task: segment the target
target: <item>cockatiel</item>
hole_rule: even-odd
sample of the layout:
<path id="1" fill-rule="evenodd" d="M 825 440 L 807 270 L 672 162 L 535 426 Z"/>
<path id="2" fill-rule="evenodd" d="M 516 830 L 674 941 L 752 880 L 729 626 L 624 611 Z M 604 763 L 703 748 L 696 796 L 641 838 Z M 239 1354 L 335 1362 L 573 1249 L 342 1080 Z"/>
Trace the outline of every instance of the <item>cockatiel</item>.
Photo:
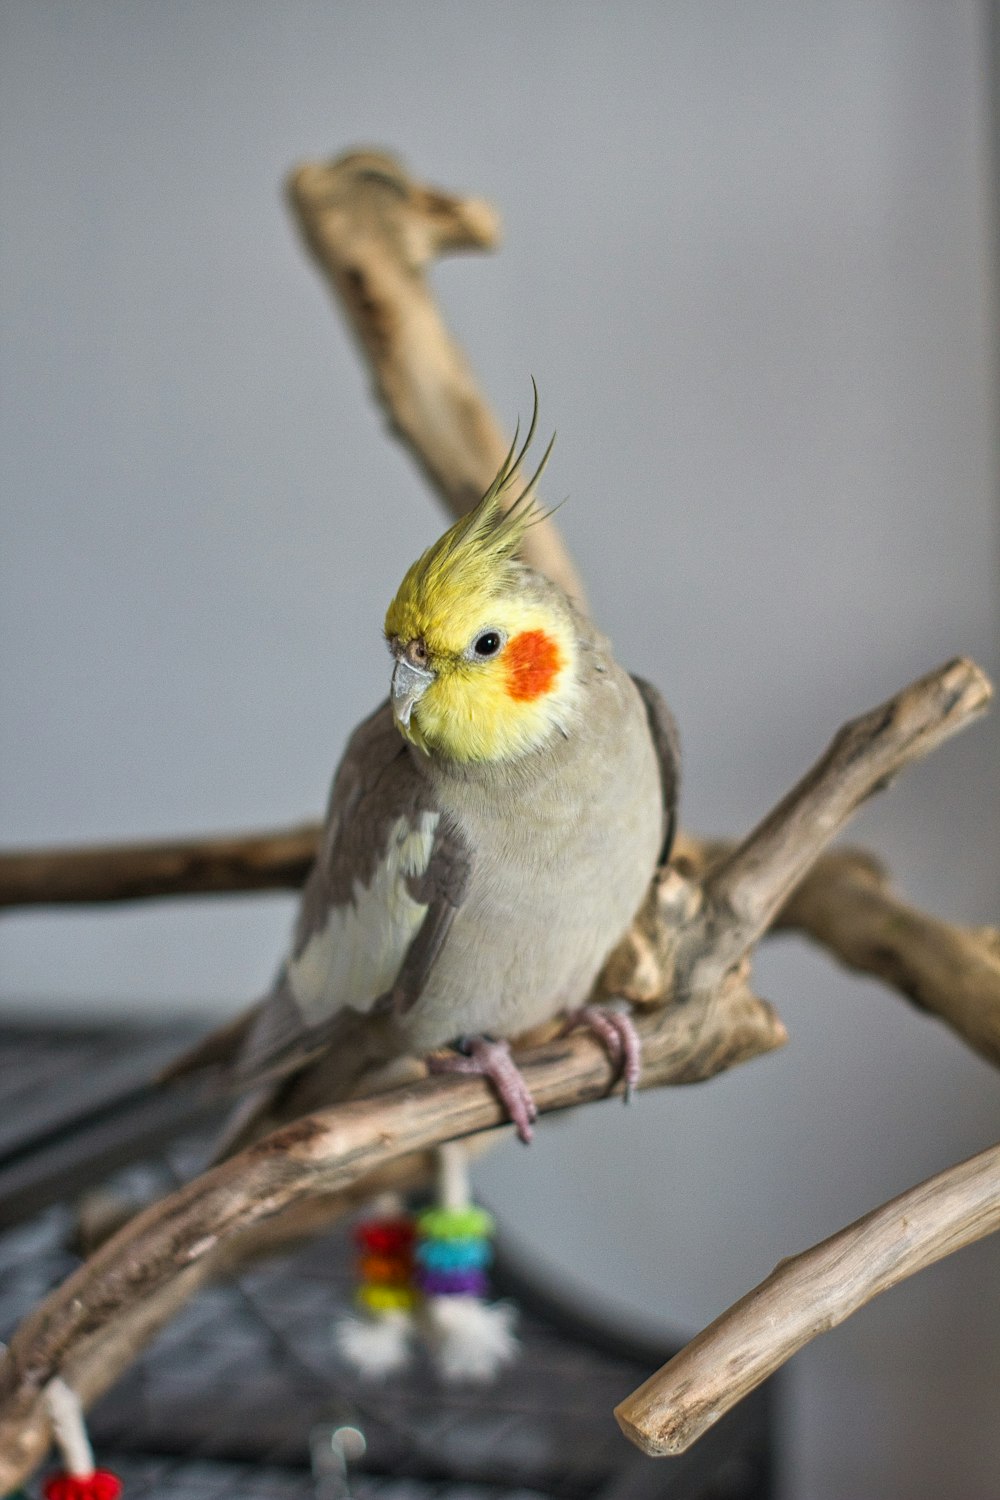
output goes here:
<path id="1" fill-rule="evenodd" d="M 334 780 L 321 847 L 303 893 L 292 949 L 267 999 L 250 1015 L 231 1074 L 236 1084 L 256 1089 L 244 1106 L 238 1136 L 288 1095 L 319 1056 L 320 1097 L 303 1096 L 309 1108 L 347 1096 L 361 1075 L 403 1056 L 454 1048 L 431 1065 L 491 1076 L 523 1140 L 530 1139 L 534 1107 L 505 1040 L 565 1012 L 592 1024 L 622 1063 L 630 1086 L 639 1072 L 635 1031 L 628 1015 L 585 1005 L 604 960 L 629 926 L 672 839 L 678 766 L 674 725 L 656 691 L 617 666 L 608 643 L 557 586 L 516 559 L 519 545 L 536 516 L 534 489 L 549 452 L 523 493 L 508 503 L 535 421 L 520 454 L 512 450 L 484 498 L 411 566 L 387 612 L 384 631 L 393 663 L 390 697 L 353 733 Z"/>

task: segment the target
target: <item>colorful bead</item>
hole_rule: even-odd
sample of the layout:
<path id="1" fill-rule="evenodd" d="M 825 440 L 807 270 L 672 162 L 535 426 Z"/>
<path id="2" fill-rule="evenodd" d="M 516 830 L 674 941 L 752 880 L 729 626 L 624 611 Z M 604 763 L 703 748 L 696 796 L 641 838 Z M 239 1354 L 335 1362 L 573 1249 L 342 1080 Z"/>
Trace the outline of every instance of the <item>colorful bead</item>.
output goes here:
<path id="1" fill-rule="evenodd" d="M 429 1239 L 444 1240 L 491 1237 L 494 1230 L 494 1219 L 485 1209 L 471 1205 L 462 1209 L 431 1208 L 422 1212 L 417 1218 L 417 1226 L 421 1235 Z"/>
<path id="2" fill-rule="evenodd" d="M 492 1259 L 492 1247 L 490 1241 L 495 1222 L 487 1211 L 472 1204 L 459 1208 L 431 1208 L 418 1215 L 417 1226 L 421 1237 L 414 1253 L 417 1264 L 416 1283 L 425 1296 L 432 1299 L 449 1297 L 484 1298 L 488 1292 L 488 1280 L 485 1269 Z"/>
<path id="3" fill-rule="evenodd" d="M 42 1489 L 45 1500 L 118 1500 L 123 1488 L 120 1479 L 109 1471 L 97 1469 L 91 1475 L 83 1476 L 60 1473 L 49 1478 Z"/>
<path id="4" fill-rule="evenodd" d="M 484 1297 L 488 1290 L 488 1278 L 482 1269 L 472 1269 L 460 1271 L 437 1271 L 425 1269 L 418 1272 L 417 1278 L 419 1286 L 426 1296 L 432 1297 L 457 1295 L 477 1297 Z"/>
<path id="5" fill-rule="evenodd" d="M 374 1220 L 361 1223 L 355 1227 L 354 1234 L 355 1243 L 363 1250 L 377 1254 L 394 1255 L 398 1253 L 409 1253 L 414 1241 L 416 1231 L 413 1222 L 407 1218 Z"/>
<path id="6" fill-rule="evenodd" d="M 415 1225 L 409 1217 L 398 1217 L 365 1220 L 354 1228 L 354 1239 L 359 1251 L 357 1270 L 360 1283 L 356 1296 L 357 1302 L 372 1314 L 380 1315 L 396 1312 L 409 1312 L 415 1305 L 416 1293 L 413 1287 L 413 1249 L 416 1232 Z"/>
<path id="7" fill-rule="evenodd" d="M 361 1278 L 365 1283 L 382 1283 L 390 1285 L 405 1285 L 409 1283 L 412 1273 L 412 1261 L 410 1257 L 400 1257 L 368 1255 L 361 1257 L 358 1263 L 358 1271 Z"/>
<path id="8" fill-rule="evenodd" d="M 360 1286 L 356 1292 L 356 1300 L 370 1312 L 379 1314 L 397 1311 L 409 1311 L 415 1306 L 416 1294 L 412 1286 L 376 1284 Z"/>
<path id="9" fill-rule="evenodd" d="M 492 1259 L 492 1246 L 487 1240 L 469 1238 L 465 1239 L 442 1240 L 432 1239 L 423 1241 L 416 1247 L 415 1256 L 420 1265 L 430 1270 L 443 1271 L 481 1269 L 489 1265 Z"/>

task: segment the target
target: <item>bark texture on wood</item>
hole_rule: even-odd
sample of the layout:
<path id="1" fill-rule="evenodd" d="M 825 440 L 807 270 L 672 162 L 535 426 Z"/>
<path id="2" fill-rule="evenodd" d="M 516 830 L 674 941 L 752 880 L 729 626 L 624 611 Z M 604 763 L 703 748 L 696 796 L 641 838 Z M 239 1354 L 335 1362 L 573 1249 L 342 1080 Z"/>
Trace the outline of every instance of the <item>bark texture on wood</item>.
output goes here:
<path id="1" fill-rule="evenodd" d="M 782 1043 L 782 1023 L 748 988 L 749 950 L 779 914 L 936 1009 L 991 1056 L 996 999 L 992 971 L 968 935 L 912 912 L 919 936 L 900 952 L 860 934 L 862 922 L 848 883 L 831 902 L 809 889 L 808 871 L 866 796 L 982 711 L 991 693 L 984 675 L 970 662 L 955 660 L 843 728 L 824 757 L 741 845 L 688 850 L 656 882 L 632 930 L 610 961 L 598 989 L 654 1007 L 640 1020 L 645 1042 L 644 1086 L 697 1081 Z M 105 1388 L 200 1281 L 263 1242 L 286 1234 L 312 1205 L 328 1217 L 354 1196 L 427 1170 L 423 1153 L 436 1144 L 498 1125 L 501 1109 L 483 1080 L 451 1077 L 426 1080 L 302 1118 L 196 1180 L 129 1223 L 25 1320 L 0 1368 L 0 1490 L 16 1486 L 44 1456 L 49 1428 L 41 1391 L 59 1373 L 89 1399 Z M 331 164 L 302 166 L 290 178 L 289 196 L 307 243 L 340 298 L 390 420 L 454 514 L 466 512 L 488 485 L 508 448 L 434 302 L 424 274 L 432 258 L 449 249 L 489 248 L 496 240 L 496 220 L 488 207 L 413 184 L 393 157 L 358 151 Z M 277 848 L 266 838 L 159 845 L 127 851 L 78 851 L 53 858 L 29 851 L 0 860 L 0 906 L 46 900 L 93 900 L 299 884 L 319 834 L 312 826 L 290 831 Z M 607 1058 L 590 1037 L 552 1041 L 519 1059 L 541 1110 L 563 1108 L 602 1096 L 613 1082 Z M 550 520 L 530 531 L 527 559 L 581 601 L 581 585 Z M 968 991 L 957 1004 L 944 992 L 959 947 L 970 972 Z M 951 1244 L 985 1218 L 977 1198 L 951 1224 Z M 928 1210 L 916 1199 L 909 1210 L 919 1218 Z"/>
<path id="2" fill-rule="evenodd" d="M 735 1304 L 615 1409 L 616 1418 L 628 1438 L 653 1457 L 683 1452 L 716 1421 L 809 1341 L 839 1324 L 879 1294 L 957 1250 L 1000 1229 L 1000 1146 L 995 1146 L 905 1192 L 814 1247 L 780 1263 L 766 1280 Z"/>
<path id="3" fill-rule="evenodd" d="M 349 1193 L 361 1183 L 368 1194 L 381 1168 L 438 1144 L 506 1123 L 503 1110 L 485 1079 L 439 1076 L 372 1098 L 346 1103 L 293 1123 L 217 1166 L 131 1220 L 78 1271 L 33 1311 L 15 1334 L 0 1369 L 0 1494 L 17 1486 L 43 1458 L 50 1438 L 43 1388 L 58 1373 L 90 1400 L 129 1362 L 143 1343 L 215 1267 L 211 1259 L 237 1238 L 311 1196 Z M 644 1017 L 645 1069 L 641 1087 L 698 1081 L 784 1043 L 785 1031 L 769 1006 L 742 989 L 723 1008 L 695 1004 L 673 1007 L 666 1022 Z M 518 1059 L 541 1112 L 570 1107 L 605 1096 L 615 1079 L 606 1053 L 591 1036 L 575 1033 Z"/>
<path id="4" fill-rule="evenodd" d="M 672 867 L 657 883 L 622 947 L 611 958 L 605 990 L 617 983 L 628 997 L 640 1002 L 713 990 L 762 936 L 789 895 L 866 798 L 885 785 L 906 765 L 922 756 L 984 712 L 993 693 L 989 681 L 975 663 L 958 658 L 918 680 L 881 705 L 842 727 L 826 752 L 765 819 L 739 845 L 714 845 L 710 862 L 697 870 L 685 864 L 683 839 Z"/>
<path id="5" fill-rule="evenodd" d="M 300 888 L 316 854 L 321 825 L 308 822 L 292 828 L 255 833 L 114 845 L 0 851 L 0 907 L 121 902 L 152 898 Z"/>
<path id="6" fill-rule="evenodd" d="M 299 1200 L 281 1213 L 230 1238 L 167 1281 L 158 1292 L 136 1298 L 124 1314 L 107 1319 L 95 1332 L 73 1344 L 62 1367 L 63 1379 L 77 1392 L 86 1408 L 97 1402 L 193 1295 L 208 1282 L 239 1272 L 254 1260 L 281 1252 L 326 1229 L 365 1202 L 374 1191 L 410 1191 L 430 1181 L 434 1165 L 431 1155 L 416 1155 L 393 1163 L 360 1186 L 340 1193 Z M 29 1473 L 43 1459 L 50 1443 L 49 1416 L 45 1400 L 32 1398 L 24 1402 L 24 1419 L 0 1430 L 0 1485 L 8 1472 Z M 0 1388 L 6 1374 L 0 1359 Z"/>
<path id="7" fill-rule="evenodd" d="M 942 920 L 906 904 L 891 888 L 887 874 L 871 856 L 857 851 L 843 851 L 824 860 L 797 886 L 776 918 L 775 928 L 804 932 L 850 968 L 879 978 L 911 1000 L 918 1008 L 945 1021 L 960 1037 L 989 1062 L 1000 1066 L 1000 930 L 994 927 L 965 927 Z"/>
<path id="8" fill-rule="evenodd" d="M 308 1197 L 350 1191 L 390 1163 L 445 1141 L 501 1123 L 501 1108 L 483 1079 L 436 1078 L 300 1119 L 196 1180 L 128 1225 L 29 1317 L 18 1331 L 0 1373 L 0 1455 L 21 1454 L 0 1476 L 11 1487 L 40 1459 L 47 1429 L 40 1393 L 51 1376 L 68 1371 L 95 1346 L 106 1374 L 116 1358 L 131 1357 L 139 1334 L 129 1331 L 137 1308 L 160 1296 L 172 1307 L 166 1288 L 223 1245 Z M 709 864 L 702 881 L 675 868 L 659 878 L 633 935 L 612 959 L 621 988 L 656 992 L 661 1002 L 642 1017 L 645 1084 L 695 1082 L 783 1043 L 781 1021 L 748 989 L 745 945 L 759 935 L 755 925 L 773 916 L 776 890 L 784 894 L 787 872 L 814 860 L 858 804 L 890 775 L 982 710 L 989 692 L 983 676 L 971 663 L 951 663 L 908 688 L 877 710 L 854 721 L 747 842 Z M 613 1082 L 606 1054 L 587 1036 L 552 1042 L 520 1060 L 540 1109 L 568 1107 L 602 1096 Z M 838 757 L 849 744 L 849 796 L 842 790 L 846 771 Z M 147 1332 L 158 1323 L 138 1313 L 138 1326 Z"/>
<path id="9" fill-rule="evenodd" d="M 426 280 L 426 267 L 443 251 L 492 249 L 499 240 L 499 224 L 495 211 L 482 201 L 457 197 L 414 183 L 396 157 L 373 151 L 357 151 L 329 162 L 301 164 L 288 178 L 288 198 L 310 252 L 335 290 L 373 375 L 376 394 L 396 435 L 403 440 L 453 515 L 463 515 L 478 502 L 502 464 L 510 443 L 481 394 L 464 354 L 449 334 Z M 522 551 L 527 562 L 560 584 L 581 607 L 586 607 L 583 586 L 553 523 L 547 519 L 530 528 Z"/>
<path id="10" fill-rule="evenodd" d="M 711 983 L 713 967 L 727 968 L 757 941 L 803 876 L 866 798 L 889 783 L 903 766 L 924 756 L 987 709 L 993 691 L 987 676 L 972 662 L 961 657 L 926 675 L 881 705 L 842 727 L 823 757 L 750 834 L 707 873 L 704 884 L 706 937 L 693 928 L 684 938 L 687 945 L 705 947 L 705 957 L 694 966 Z M 715 942 L 705 941 L 714 932 Z"/>

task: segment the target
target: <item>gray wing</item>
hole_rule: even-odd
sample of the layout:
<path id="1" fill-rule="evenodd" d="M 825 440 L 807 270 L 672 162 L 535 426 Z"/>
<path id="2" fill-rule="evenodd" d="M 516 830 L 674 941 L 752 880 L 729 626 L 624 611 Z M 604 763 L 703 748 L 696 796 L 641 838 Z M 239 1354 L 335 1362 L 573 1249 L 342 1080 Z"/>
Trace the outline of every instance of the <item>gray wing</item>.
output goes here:
<path id="1" fill-rule="evenodd" d="M 633 674 L 632 679 L 642 698 L 646 711 L 652 740 L 659 764 L 663 797 L 664 821 L 664 835 L 659 860 L 660 867 L 665 866 L 669 859 L 676 830 L 677 809 L 680 775 L 680 749 L 678 732 L 675 721 L 659 691 L 652 684 Z"/>
<path id="2" fill-rule="evenodd" d="M 234 1079 L 241 1087 L 296 1070 L 336 1040 L 342 1013 L 406 1012 L 419 1000 L 467 888 L 472 862 L 471 852 L 438 806 L 432 788 L 398 734 L 386 702 L 353 733 L 334 780 L 321 847 L 303 892 L 292 949 L 270 996 L 260 1006 L 235 1058 Z"/>

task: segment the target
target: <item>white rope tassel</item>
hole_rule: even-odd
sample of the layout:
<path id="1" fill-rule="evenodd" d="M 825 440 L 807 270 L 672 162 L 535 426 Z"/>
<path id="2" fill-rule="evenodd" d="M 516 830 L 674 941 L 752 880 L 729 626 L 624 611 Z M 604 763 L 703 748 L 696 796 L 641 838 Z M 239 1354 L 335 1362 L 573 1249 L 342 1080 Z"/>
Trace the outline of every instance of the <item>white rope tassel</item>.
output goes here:
<path id="1" fill-rule="evenodd" d="M 501 1303 L 489 1304 L 477 1295 L 446 1294 L 428 1296 L 423 1315 L 423 1332 L 440 1372 L 446 1380 L 458 1382 L 487 1382 L 495 1378 L 501 1368 L 516 1359 L 519 1347 L 515 1331 L 516 1310 L 512 1305 Z M 460 1214 L 473 1207 L 467 1144 L 461 1140 L 443 1143 L 437 1150 L 437 1198 L 439 1209 Z"/>
<path id="2" fill-rule="evenodd" d="M 410 1362 L 414 1323 L 412 1311 L 407 1307 L 367 1310 L 362 1315 L 344 1314 L 336 1320 L 333 1327 L 334 1344 L 342 1359 L 364 1379 L 381 1380 L 400 1371 Z M 369 1206 L 371 1222 L 406 1218 L 406 1200 L 398 1193 L 384 1193 L 374 1197 Z M 412 1291 L 408 1289 L 408 1296 L 412 1299 Z"/>
<path id="3" fill-rule="evenodd" d="M 94 1458 L 87 1432 L 81 1402 L 76 1392 L 60 1378 L 56 1377 L 45 1387 L 45 1398 L 52 1424 L 54 1440 L 60 1451 L 66 1473 L 75 1478 L 90 1478 L 95 1472 Z"/>

